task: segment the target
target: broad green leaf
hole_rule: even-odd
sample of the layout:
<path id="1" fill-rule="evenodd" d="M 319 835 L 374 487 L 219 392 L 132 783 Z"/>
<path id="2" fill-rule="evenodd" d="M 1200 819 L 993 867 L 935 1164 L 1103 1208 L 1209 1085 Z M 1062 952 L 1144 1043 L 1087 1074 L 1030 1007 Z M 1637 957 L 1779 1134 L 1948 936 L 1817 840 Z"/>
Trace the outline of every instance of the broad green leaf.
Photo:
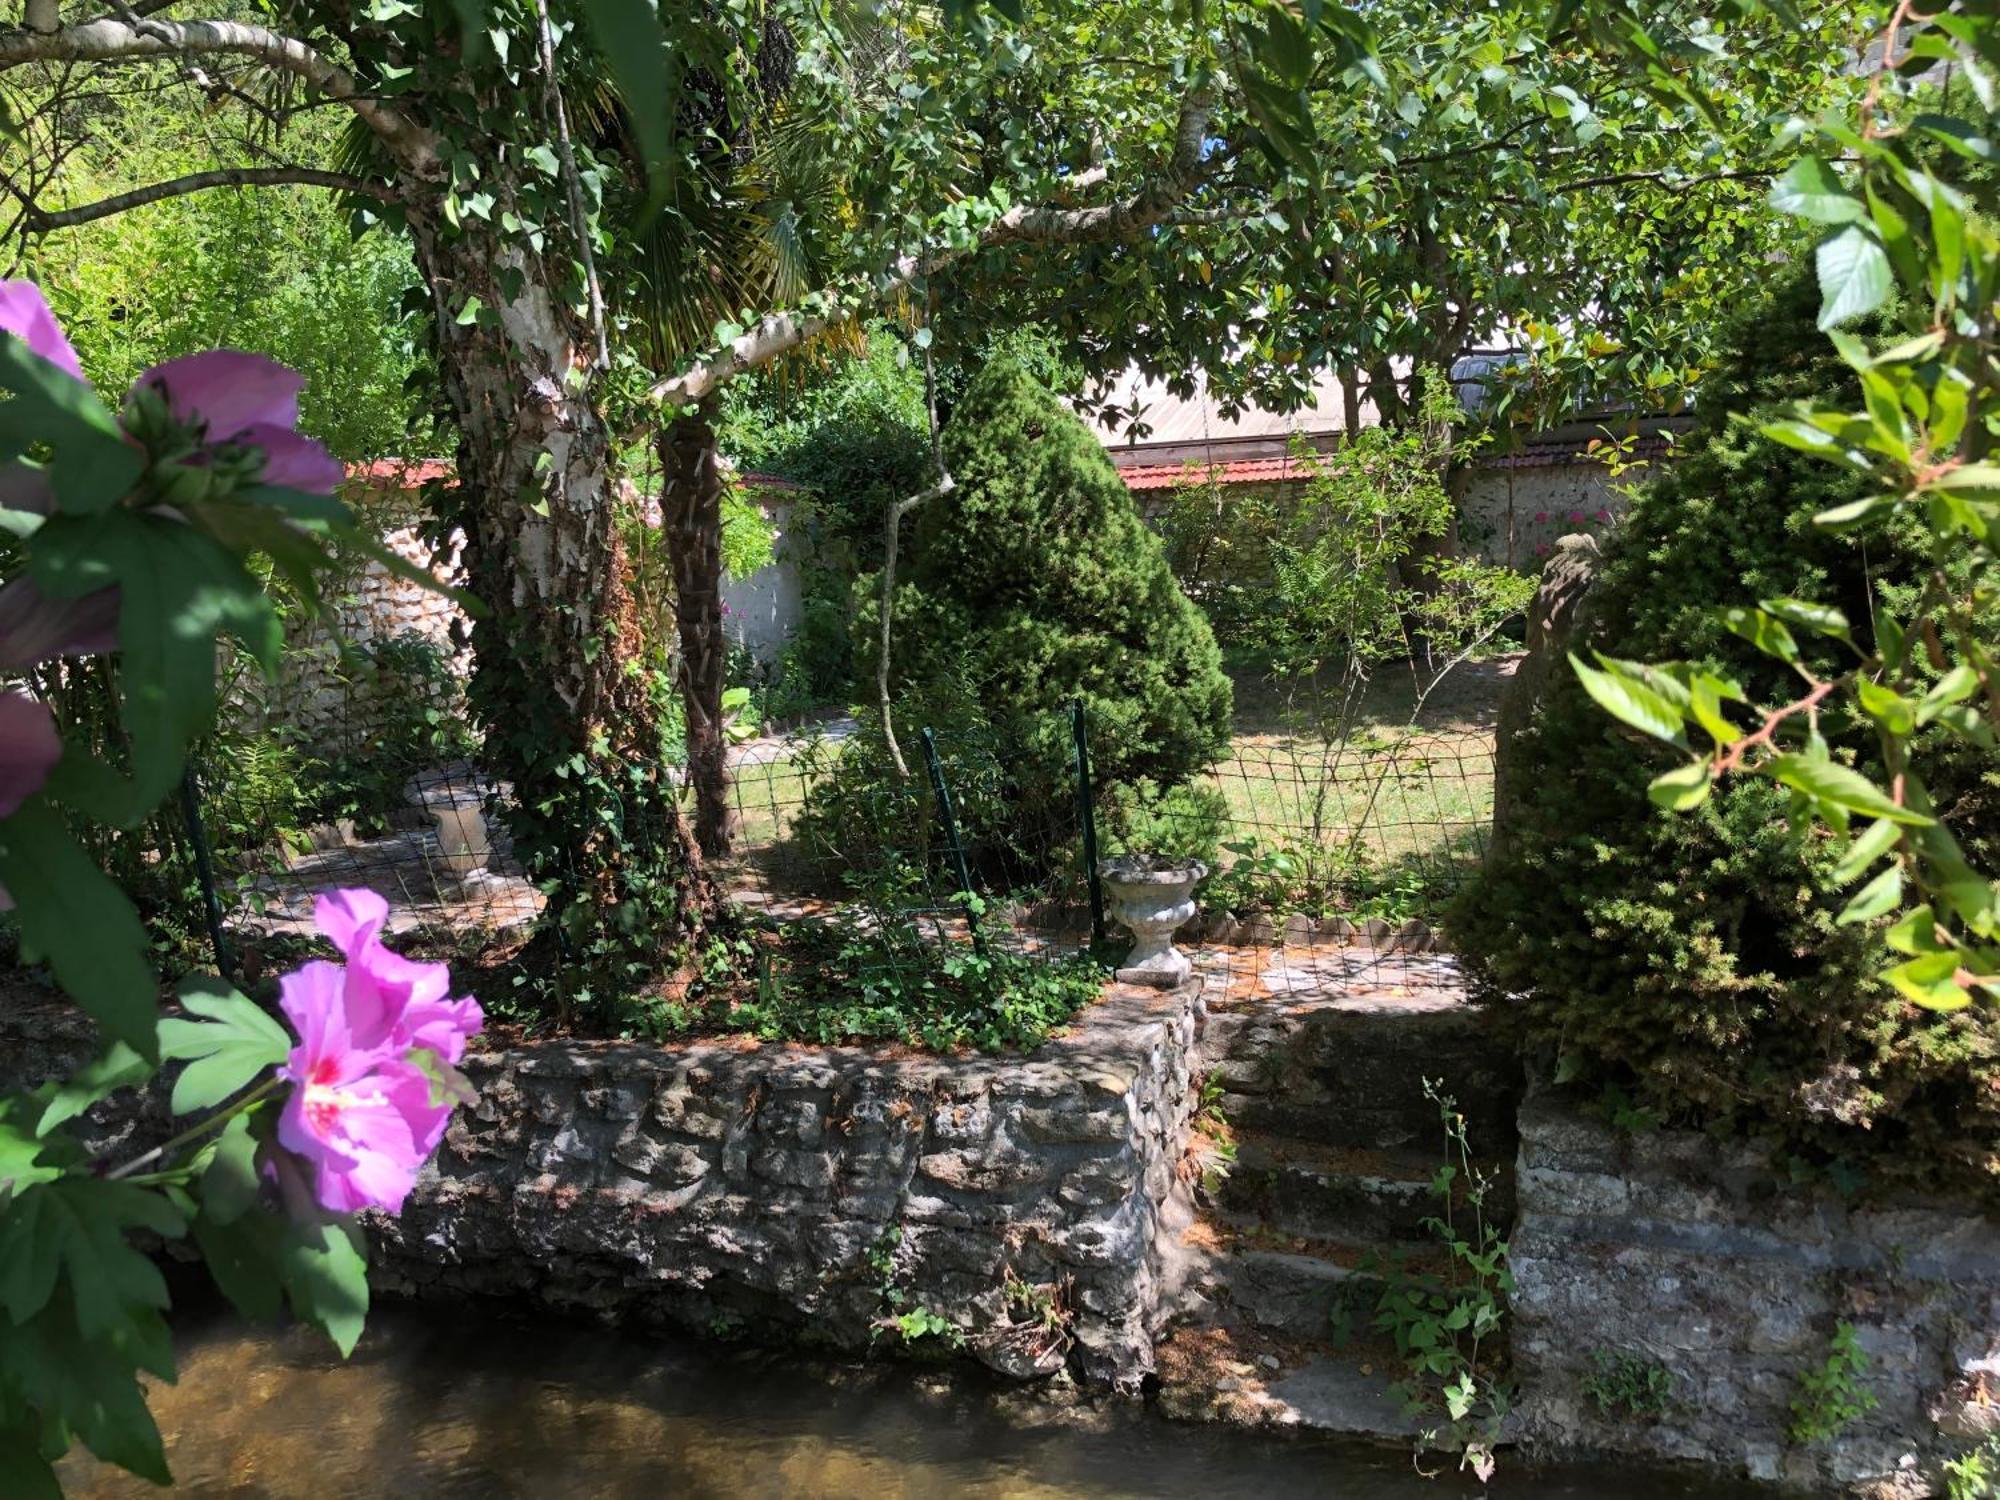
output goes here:
<path id="1" fill-rule="evenodd" d="M 1900 503 L 1899 496 L 1883 494 L 1870 496 L 1830 508 L 1814 515 L 1814 524 L 1824 529 L 1838 531 L 1852 527 L 1881 512 L 1892 509 Z"/>
<path id="2" fill-rule="evenodd" d="M 1773 184 L 1770 195 L 1772 207 L 1779 212 L 1805 218 L 1821 224 L 1845 224 L 1857 222 L 1866 216 L 1866 206 L 1845 183 L 1833 166 L 1816 158 L 1806 157 L 1799 160 Z"/>
<path id="3" fill-rule="evenodd" d="M 1787 597 L 1776 597 L 1759 601 L 1762 610 L 1787 624 L 1839 639 L 1846 639 L 1851 634 L 1851 626 L 1843 611 L 1833 606 Z"/>
<path id="4" fill-rule="evenodd" d="M 1840 230 L 1819 244 L 1815 257 L 1823 301 L 1818 321 L 1821 330 L 1830 330 L 1876 309 L 1886 300 L 1894 284 L 1889 259 L 1879 241 L 1857 222 Z"/>
<path id="5" fill-rule="evenodd" d="M 183 1003 L 190 1012 L 207 1020 L 164 1019 L 159 1022 L 160 1051 L 163 1058 L 187 1062 L 172 1091 L 171 1108 L 178 1116 L 212 1108 L 239 1092 L 267 1069 L 285 1061 L 292 1041 L 285 1029 L 253 1003 L 219 981 L 203 978 L 188 981 L 181 988 Z"/>
<path id="6" fill-rule="evenodd" d="M 350 1355 L 363 1329 L 368 1303 L 365 1244 L 359 1228 L 347 1222 L 297 1226 L 281 1252 L 282 1276 L 294 1314 L 324 1331 L 343 1358 Z"/>
<path id="7" fill-rule="evenodd" d="M 1799 657 L 1795 639 L 1782 621 L 1761 609 L 1751 609 L 1740 606 L 1730 606 L 1718 611 L 1718 617 L 1726 629 L 1748 641 L 1765 654 L 1787 662 L 1795 662 Z"/>
<path id="8" fill-rule="evenodd" d="M 33 1096 L 43 1109 L 36 1127 L 36 1136 L 45 1137 L 58 1126 L 79 1115 L 117 1089 L 142 1083 L 152 1075 L 154 1066 L 123 1042 L 113 1042 L 102 1054 L 68 1076 L 43 1085 Z"/>
<path id="9" fill-rule="evenodd" d="M 224 1226 L 234 1222 L 258 1200 L 261 1186 L 256 1160 L 257 1144 L 246 1113 L 232 1117 L 205 1153 L 207 1159 L 199 1180 L 202 1216 Z"/>
<path id="10" fill-rule="evenodd" d="M 1916 705 L 1892 689 L 1867 678 L 1861 678 L 1855 683 L 1857 698 L 1864 712 L 1889 735 L 1906 738 L 1917 726 Z"/>
<path id="11" fill-rule="evenodd" d="M 1961 1010 L 1971 1003 L 1971 997 L 1955 980 L 1960 965 L 1955 950 L 1922 955 L 1884 971 L 1882 977 L 1907 998 L 1924 1008 L 1940 1011 Z"/>
<path id="12" fill-rule="evenodd" d="M 30 1425 L 13 1426 L 0 1419 L 0 1492 L 20 1500 L 63 1500 L 61 1487 L 52 1468 L 40 1452 L 39 1435 Z"/>
<path id="13" fill-rule="evenodd" d="M 157 992 L 148 938 L 127 898 L 70 835 L 60 815 L 39 797 L 0 823 L 0 884 L 11 892 L 23 947 L 45 958 L 66 992 L 114 1039 L 125 1043 L 145 1059 L 158 1059 L 155 1031 Z"/>
<path id="14" fill-rule="evenodd" d="M 1837 917 L 1837 925 L 1848 925 L 1875 919 L 1896 908 L 1901 902 L 1903 894 L 1903 876 L 1900 866 L 1893 865 L 1880 873 L 1848 902 Z"/>
<path id="15" fill-rule="evenodd" d="M 146 1368 L 163 1380 L 172 1381 L 171 1343 L 163 1319 L 150 1310 L 110 1336 L 91 1336 L 78 1328 L 64 1299 L 57 1299 L 0 1341 L 0 1389 L 29 1390 L 48 1423 L 72 1433 L 96 1456 L 162 1486 L 171 1483 L 159 1434 L 135 1375 Z"/>
<path id="16" fill-rule="evenodd" d="M 584 15 L 625 108 L 624 115 L 634 133 L 650 188 L 644 214 L 651 215 L 665 199 L 676 164 L 673 130 L 682 65 L 668 49 L 660 11 L 646 0 L 584 0 Z"/>
<path id="17" fill-rule="evenodd" d="M 1846 885 L 1855 880 L 1898 843 L 1902 835 L 1899 825 L 1892 820 L 1884 819 L 1875 822 L 1853 839 L 1832 872 L 1832 879 L 1838 885 Z"/>
<path id="18" fill-rule="evenodd" d="M 1620 721 L 1653 737 L 1684 746 L 1682 714 L 1671 702 L 1643 682 L 1600 656 L 1604 669 L 1588 667 L 1571 652 L 1569 660 L 1580 681 L 1594 701 Z"/>
<path id="19" fill-rule="evenodd" d="M 1790 752 L 1775 757 L 1768 765 L 1773 778 L 1821 803 L 1850 812 L 1911 825 L 1924 825 L 1935 821 L 1928 816 L 1899 805 L 1857 771 L 1837 763 Z"/>
<path id="20" fill-rule="evenodd" d="M 206 1204 L 191 1224 L 191 1232 L 215 1285 L 244 1316 L 256 1322 L 274 1322 L 282 1308 L 284 1290 L 283 1250 L 292 1227 L 273 1210 L 253 1205 L 229 1223 L 219 1223 Z"/>
<path id="21" fill-rule="evenodd" d="M 59 509 L 71 515 L 82 515 L 109 509 L 133 489 L 144 467 L 141 453 L 126 442 L 113 414 L 90 388 L 29 351 L 24 341 L 11 335 L 0 335 L 0 388 L 12 392 L 12 398 L 0 403 L 0 437 L 50 442 L 56 454 L 48 469 Z"/>
<path id="22" fill-rule="evenodd" d="M 1713 770 L 1710 762 L 1704 757 L 1656 777 L 1648 786 L 1648 796 L 1657 806 L 1670 811 L 1686 811 L 1702 803 L 1708 797 L 1713 781 Z"/>
<path id="23" fill-rule="evenodd" d="M 1930 905 L 1919 905 L 1909 910 L 1883 933 L 1884 942 L 1894 951 L 1912 955 L 1937 953 L 1946 950 L 1937 935 L 1935 915 Z"/>
<path id="24" fill-rule="evenodd" d="M 1712 673 L 1696 673 L 1689 682 L 1689 711 L 1697 723 L 1720 745 L 1730 744 L 1742 736 L 1742 730 L 1721 711 L 1722 701 L 1744 701 L 1744 694 L 1736 684 Z"/>

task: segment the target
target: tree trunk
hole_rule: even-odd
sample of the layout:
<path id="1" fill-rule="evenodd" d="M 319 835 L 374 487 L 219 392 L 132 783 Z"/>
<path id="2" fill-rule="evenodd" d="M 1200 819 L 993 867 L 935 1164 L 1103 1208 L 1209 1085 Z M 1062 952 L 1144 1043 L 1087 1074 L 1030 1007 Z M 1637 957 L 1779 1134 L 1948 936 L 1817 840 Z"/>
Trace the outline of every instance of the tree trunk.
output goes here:
<path id="1" fill-rule="evenodd" d="M 532 877 L 555 885 L 553 908 L 572 951 L 598 953 L 606 933 L 668 968 L 685 968 L 724 907 L 692 841 L 661 755 L 659 728 L 641 677 L 630 666 L 636 634 L 614 514 L 609 446 L 593 380 L 576 378 L 589 364 L 582 331 L 551 284 L 554 269 L 498 235 L 418 221 L 411 223 L 418 265 L 433 295 L 442 380 L 459 428 L 458 485 L 444 500 L 445 519 L 464 531 L 467 586 L 484 608 L 473 624 L 474 671 L 469 695 L 485 732 L 483 761 L 515 791 L 508 821 L 517 852 Z M 471 321 L 459 319 L 472 297 L 484 307 Z"/>
<path id="2" fill-rule="evenodd" d="M 657 445 L 662 474 L 661 523 L 666 533 L 674 580 L 676 621 L 681 654 L 680 683 L 686 723 L 687 772 L 695 797 L 695 837 L 703 854 L 714 859 L 728 854 L 735 827 L 727 762 L 728 741 L 722 713 L 727 648 L 721 616 L 721 502 L 723 490 L 712 404 L 709 399 L 661 430 Z"/>

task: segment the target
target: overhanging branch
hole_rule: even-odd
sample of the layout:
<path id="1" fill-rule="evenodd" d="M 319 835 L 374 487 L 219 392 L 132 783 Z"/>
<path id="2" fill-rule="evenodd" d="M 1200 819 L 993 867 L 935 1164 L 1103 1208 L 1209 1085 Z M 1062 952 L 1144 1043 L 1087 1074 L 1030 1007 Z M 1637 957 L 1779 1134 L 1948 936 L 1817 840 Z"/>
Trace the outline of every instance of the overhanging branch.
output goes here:
<path id="1" fill-rule="evenodd" d="M 25 220 L 27 229 L 38 232 L 74 227 L 159 201 L 215 188 L 290 185 L 316 186 L 370 197 L 383 201 L 395 201 L 397 195 L 385 184 L 339 173 L 298 166 L 222 168 L 188 175 L 142 187 L 89 204 L 50 212 L 28 204 Z"/>
<path id="2" fill-rule="evenodd" d="M 1204 158 L 1214 98 L 1208 89 L 1194 89 L 1184 98 L 1176 127 L 1175 146 L 1165 170 L 1129 198 L 1109 205 L 1072 208 L 1018 205 L 990 224 L 973 243 L 921 257 L 903 257 L 840 314 L 776 313 L 765 318 L 713 356 L 650 388 L 646 396 L 652 405 L 692 405 L 732 379 L 791 351 L 865 305 L 887 302 L 919 280 L 981 250 L 1015 244 L 1051 245 L 1130 237 L 1167 221 L 1203 178 L 1209 165 Z"/>
<path id="3" fill-rule="evenodd" d="M 171 60 L 206 54 L 234 54 L 250 57 L 304 80 L 323 95 L 349 107 L 407 167 L 427 168 L 435 161 L 436 141 L 430 132 L 396 107 L 364 94 L 349 74 L 302 41 L 258 26 L 227 20 L 171 21 L 146 18 L 133 21 L 105 18 L 51 32 L 0 31 L 0 71 L 35 61 L 115 64 L 160 59 Z"/>

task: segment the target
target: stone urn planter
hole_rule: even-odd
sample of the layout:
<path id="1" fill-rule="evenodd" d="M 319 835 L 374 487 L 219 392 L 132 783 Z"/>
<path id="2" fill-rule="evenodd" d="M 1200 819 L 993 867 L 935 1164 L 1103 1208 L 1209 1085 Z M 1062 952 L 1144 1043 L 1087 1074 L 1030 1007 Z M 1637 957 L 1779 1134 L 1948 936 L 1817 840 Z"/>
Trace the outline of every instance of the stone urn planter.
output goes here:
<path id="1" fill-rule="evenodd" d="M 1195 915 L 1193 888 L 1208 872 L 1202 861 L 1143 854 L 1129 854 L 1100 861 L 1099 870 L 1113 918 L 1133 932 L 1136 941 L 1126 963 L 1115 972 L 1120 981 L 1168 989 L 1178 987 L 1191 977 L 1192 961 L 1173 944 L 1173 933 Z"/>

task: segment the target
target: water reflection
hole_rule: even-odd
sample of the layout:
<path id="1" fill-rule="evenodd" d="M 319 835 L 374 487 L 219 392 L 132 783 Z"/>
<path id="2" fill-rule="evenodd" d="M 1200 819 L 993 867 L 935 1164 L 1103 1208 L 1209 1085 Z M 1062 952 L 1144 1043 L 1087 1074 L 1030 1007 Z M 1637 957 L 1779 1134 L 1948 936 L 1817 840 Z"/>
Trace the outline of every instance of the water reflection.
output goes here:
<path id="1" fill-rule="evenodd" d="M 1397 1454 L 1224 1429 L 1173 1425 L 1129 1405 L 1081 1415 L 901 1368 L 820 1370 L 769 1356 L 566 1324 L 517 1321 L 480 1308 L 430 1309 L 382 1308 L 353 1360 L 342 1365 L 315 1336 L 212 1323 L 185 1333 L 180 1384 L 152 1392 L 181 1496 L 251 1500 L 393 1496 L 400 1500 L 624 1500 L 777 1500 L 1038 1500 L 1042 1497 L 1253 1497 L 1257 1500 L 1440 1500 L 1478 1488 L 1455 1479 L 1425 1481 Z M 1505 1463 L 1492 1493 L 1524 1500 L 1715 1498 L 1719 1490 L 1596 1472 L 1541 1476 Z M 64 1466 L 69 1495 L 102 1500 L 161 1493 L 85 1458 Z"/>

